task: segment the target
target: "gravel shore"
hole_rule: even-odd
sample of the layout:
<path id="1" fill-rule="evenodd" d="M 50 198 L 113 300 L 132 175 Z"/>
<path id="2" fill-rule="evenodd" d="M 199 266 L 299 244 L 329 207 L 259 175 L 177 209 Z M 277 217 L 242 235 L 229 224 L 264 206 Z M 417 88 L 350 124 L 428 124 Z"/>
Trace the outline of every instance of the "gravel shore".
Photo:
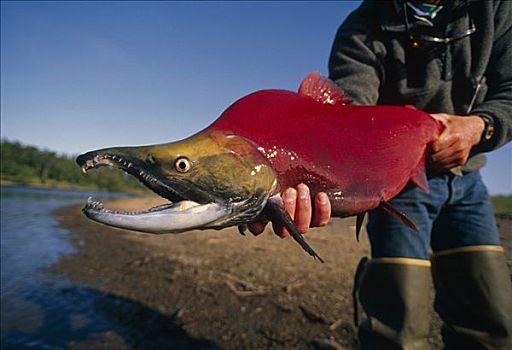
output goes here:
<path id="1" fill-rule="evenodd" d="M 326 228 L 311 230 L 306 239 L 325 260 L 324 265 L 310 257 L 292 239 L 280 239 L 268 229 L 257 238 L 250 235 L 242 236 L 233 228 L 217 231 L 193 231 L 177 235 L 150 235 L 115 229 L 94 223 L 83 216 L 78 206 L 59 209 L 56 213 L 61 225 L 72 232 L 72 239 L 76 252 L 61 259 L 53 268 L 54 272 L 63 273 L 77 283 L 99 293 L 97 307 L 118 325 L 115 330 L 95 334 L 87 339 L 69 344 L 69 349 L 332 349 L 354 349 L 357 345 L 356 329 L 353 324 L 352 299 L 351 293 L 354 272 L 360 258 L 369 254 L 369 246 L 364 233 L 360 242 L 355 241 L 355 219 L 333 219 Z M 160 199 L 137 198 L 109 202 L 108 206 L 130 211 L 159 204 Z M 511 267 L 512 217 L 504 215 L 497 218 L 507 251 L 508 262 Z M 439 319 L 433 319 L 431 341 L 435 348 L 440 348 Z"/>

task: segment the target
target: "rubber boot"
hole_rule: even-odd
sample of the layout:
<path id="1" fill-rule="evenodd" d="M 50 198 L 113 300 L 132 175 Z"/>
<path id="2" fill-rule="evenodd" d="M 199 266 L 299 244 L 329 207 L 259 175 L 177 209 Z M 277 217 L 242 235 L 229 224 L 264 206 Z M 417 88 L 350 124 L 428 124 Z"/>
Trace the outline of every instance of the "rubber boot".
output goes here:
<path id="1" fill-rule="evenodd" d="M 512 349 L 512 292 L 510 276 L 505 260 L 502 246 L 471 246 L 438 252 L 432 258 L 432 271 L 436 292 L 435 309 L 440 315 L 444 322 L 442 333 L 446 349 Z"/>
<path id="2" fill-rule="evenodd" d="M 432 302 L 430 261 L 426 260 L 402 258 L 373 258 L 367 263 L 360 279 L 357 295 L 366 316 L 359 326 L 359 335 L 361 349 L 429 349 L 428 337 L 432 310 Z"/>

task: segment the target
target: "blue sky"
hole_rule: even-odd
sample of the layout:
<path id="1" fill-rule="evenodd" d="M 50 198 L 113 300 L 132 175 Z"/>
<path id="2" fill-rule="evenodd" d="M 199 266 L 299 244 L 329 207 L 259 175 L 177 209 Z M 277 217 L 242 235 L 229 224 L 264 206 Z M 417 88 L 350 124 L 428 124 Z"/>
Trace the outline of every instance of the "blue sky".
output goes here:
<path id="1" fill-rule="evenodd" d="M 339 25 L 350 11 L 357 7 L 360 1 L 257 2 L 10 2 L 1 1 L 1 136 L 67 154 L 76 154 L 99 147 L 161 143 L 186 137 L 210 124 L 228 105 L 247 93 L 264 88 L 281 88 L 295 90 L 304 76 L 315 70 L 327 75 L 327 61 L 334 35 Z M 491 153 L 483 174 L 491 193 L 512 193 L 512 145 Z"/>

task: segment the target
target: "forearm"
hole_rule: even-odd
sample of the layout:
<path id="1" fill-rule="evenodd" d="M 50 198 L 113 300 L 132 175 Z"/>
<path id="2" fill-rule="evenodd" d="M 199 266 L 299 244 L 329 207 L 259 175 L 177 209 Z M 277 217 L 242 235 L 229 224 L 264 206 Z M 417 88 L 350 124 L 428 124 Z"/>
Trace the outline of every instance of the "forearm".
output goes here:
<path id="1" fill-rule="evenodd" d="M 487 139 L 485 137 L 481 139 L 480 143 L 475 146 L 475 152 L 486 152 L 494 150 L 504 145 L 512 140 L 512 83 L 511 86 L 501 93 L 504 96 L 500 98 L 495 98 L 486 101 L 480 104 L 470 112 L 473 115 L 486 116 L 492 119 L 494 131 L 491 137 Z"/>

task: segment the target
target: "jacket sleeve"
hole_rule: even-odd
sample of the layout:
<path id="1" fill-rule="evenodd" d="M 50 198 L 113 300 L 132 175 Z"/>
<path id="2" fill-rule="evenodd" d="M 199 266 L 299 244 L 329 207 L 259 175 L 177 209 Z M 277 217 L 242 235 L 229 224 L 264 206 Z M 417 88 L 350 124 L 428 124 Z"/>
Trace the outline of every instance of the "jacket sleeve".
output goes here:
<path id="1" fill-rule="evenodd" d="M 505 1 L 500 4 L 502 8 L 498 7 L 495 24 L 495 37 L 492 51 L 486 74 L 486 79 L 488 86 L 488 92 L 483 102 L 478 104 L 472 109 L 471 114 L 476 115 L 483 115 L 491 117 L 494 120 L 495 132 L 493 136 L 490 140 L 481 142 L 477 147 L 478 151 L 485 152 L 493 150 L 503 145 L 512 140 L 512 2 Z"/>
<path id="2" fill-rule="evenodd" d="M 360 8 L 353 12 L 339 28 L 334 41 L 329 60 L 329 78 L 335 82 L 356 105 L 376 105 L 379 97 L 379 90 L 383 72 L 381 65 L 376 55 L 367 43 L 368 28 L 363 27 L 371 23 L 379 23 L 377 21 L 367 18 L 365 12 Z"/>

